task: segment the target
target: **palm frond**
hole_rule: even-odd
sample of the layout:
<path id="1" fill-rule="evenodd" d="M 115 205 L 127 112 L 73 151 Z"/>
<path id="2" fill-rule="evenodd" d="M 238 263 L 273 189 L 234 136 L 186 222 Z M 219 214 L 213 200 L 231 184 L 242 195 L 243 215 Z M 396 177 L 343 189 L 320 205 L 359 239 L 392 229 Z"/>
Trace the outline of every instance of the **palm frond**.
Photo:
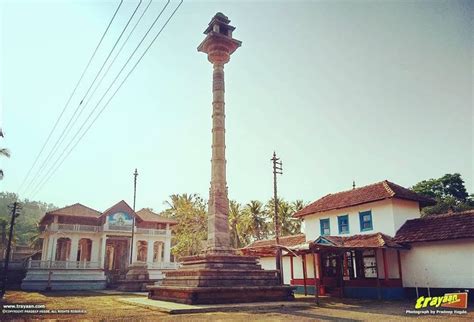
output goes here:
<path id="1" fill-rule="evenodd" d="M 10 157 L 10 152 L 9 150 L 5 148 L 1 148 L 0 151 L 0 155 L 7 156 L 5 157 Z"/>

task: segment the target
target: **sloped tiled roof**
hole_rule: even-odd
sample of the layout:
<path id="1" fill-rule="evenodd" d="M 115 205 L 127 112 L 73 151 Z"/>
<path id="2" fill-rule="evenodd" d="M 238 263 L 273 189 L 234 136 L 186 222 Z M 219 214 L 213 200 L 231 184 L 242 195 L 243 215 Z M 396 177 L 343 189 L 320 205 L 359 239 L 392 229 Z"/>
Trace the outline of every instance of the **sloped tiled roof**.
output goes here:
<path id="1" fill-rule="evenodd" d="M 330 242 L 334 247 L 357 248 L 383 248 L 387 247 L 398 248 L 403 247 L 395 242 L 393 238 L 383 233 L 378 232 L 371 234 L 361 234 L 350 236 L 324 236 L 320 237 Z"/>
<path id="2" fill-rule="evenodd" d="M 89 207 L 83 205 L 79 203 L 75 203 L 75 204 L 61 208 L 48 212 L 44 215 L 40 221 L 40 225 L 42 223 L 45 218 L 49 215 L 70 216 L 77 217 L 81 217 L 98 218 L 101 214 L 100 212 Z"/>
<path id="3" fill-rule="evenodd" d="M 275 239 L 268 239 L 266 240 L 259 240 L 252 243 L 240 249 L 241 252 L 246 255 L 254 255 L 262 257 L 269 256 L 275 256 L 276 252 L 275 243 Z M 297 234 L 299 235 L 288 236 L 284 236 L 279 238 L 280 245 L 288 247 L 296 246 L 305 243 L 306 238 L 304 234 Z"/>
<path id="4" fill-rule="evenodd" d="M 177 221 L 171 218 L 167 218 L 159 215 L 146 208 L 144 208 L 135 213 L 139 216 L 138 217 L 144 221 L 149 222 L 166 223 L 164 224 L 168 223 L 171 225 L 177 224 Z"/>
<path id="5" fill-rule="evenodd" d="M 405 224 L 400 227 L 395 236 L 395 241 L 403 243 L 420 242 L 445 240 L 465 238 L 474 238 L 474 210 L 457 213 L 450 213 L 419 218 L 406 221 Z"/>
<path id="6" fill-rule="evenodd" d="M 299 235 L 285 236 L 279 238 L 280 245 L 289 246 L 294 246 L 305 242 L 305 235 L 303 234 L 297 234 Z M 245 247 L 243 248 L 249 248 L 262 247 L 271 246 L 275 245 L 275 239 L 268 239 L 264 240 L 258 240 L 252 243 Z"/>
<path id="7" fill-rule="evenodd" d="M 394 198 L 407 200 L 418 201 L 421 206 L 433 205 L 436 202 L 430 198 L 421 195 L 401 186 L 400 186 L 386 180 L 381 182 L 354 189 L 327 195 L 313 202 L 293 215 L 295 217 L 303 217 L 307 215 L 348 207 L 381 200 Z"/>

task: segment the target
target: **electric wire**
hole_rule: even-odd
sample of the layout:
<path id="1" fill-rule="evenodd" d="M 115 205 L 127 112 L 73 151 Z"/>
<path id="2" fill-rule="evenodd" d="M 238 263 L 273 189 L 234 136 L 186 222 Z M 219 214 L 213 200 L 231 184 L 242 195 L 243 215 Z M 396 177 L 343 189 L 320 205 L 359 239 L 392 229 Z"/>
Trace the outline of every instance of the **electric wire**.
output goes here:
<path id="1" fill-rule="evenodd" d="M 140 0 L 137 6 L 132 14 L 128 20 L 125 26 L 109 52 L 106 58 L 98 72 L 96 74 L 92 82 L 76 108 L 73 114 L 70 118 L 67 124 L 64 128 L 53 147 L 50 151 L 48 155 L 41 165 L 36 174 L 30 182 L 30 183 L 25 190 L 26 193 L 29 188 L 38 177 L 40 173 L 51 159 L 65 139 L 76 122 L 84 110 L 84 109 L 87 104 L 83 104 L 85 99 L 89 93 L 99 76 L 112 54 L 122 37 L 136 13 L 138 9 L 142 2 L 142 0 Z"/>
<path id="2" fill-rule="evenodd" d="M 114 20 L 124 0 L 121 0 L 113 15 L 100 39 L 100 40 L 92 54 L 81 75 L 75 86 L 66 103 L 57 119 L 54 124 L 48 136 L 39 152 L 36 157 L 32 165 L 29 169 L 23 180 L 17 190 L 18 194 L 20 192 L 36 164 L 49 141 L 57 126 L 68 106 L 77 89 L 90 65 L 98 50 L 110 27 Z"/>
<path id="3" fill-rule="evenodd" d="M 50 179 L 63 163 L 65 160 L 75 148 L 92 126 L 105 109 L 116 94 L 140 62 L 167 25 L 176 13 L 182 4 L 184 0 L 181 0 L 177 6 L 159 31 L 142 54 L 110 97 L 102 108 L 76 142 L 61 161 L 55 168 L 56 162 L 50 170 L 53 169 L 53 171 L 48 171 L 47 175 L 40 183 L 34 191 L 31 197 L 34 197 Z M 143 41 L 146 37 L 170 2 L 170 0 L 168 0 L 167 3 L 146 33 L 134 51 L 120 71 L 112 83 L 96 105 L 94 109 L 97 108 L 120 75 L 125 68 L 125 67 L 138 49 Z M 66 148 L 61 155 L 57 160 L 58 162 L 65 151 L 66 151 L 67 147 Z M 75 133 L 78 134 L 80 130 Z M 92 112 L 88 115 L 91 116 Z"/>

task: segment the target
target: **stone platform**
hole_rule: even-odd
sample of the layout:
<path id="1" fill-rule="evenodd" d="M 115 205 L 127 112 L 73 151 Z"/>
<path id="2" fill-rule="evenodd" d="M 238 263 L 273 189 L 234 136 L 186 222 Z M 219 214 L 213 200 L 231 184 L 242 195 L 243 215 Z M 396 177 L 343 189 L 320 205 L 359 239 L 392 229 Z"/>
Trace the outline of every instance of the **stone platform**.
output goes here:
<path id="1" fill-rule="evenodd" d="M 178 270 L 168 272 L 161 286 L 148 286 L 149 293 L 148 298 L 155 300 L 168 301 L 187 304 L 205 304 L 240 303 L 270 301 L 289 301 L 294 299 L 293 292 L 294 286 L 280 285 L 276 270 L 263 270 L 257 262 L 258 257 L 250 256 L 242 256 L 230 254 L 204 254 L 182 258 L 182 267 Z"/>
<path id="2" fill-rule="evenodd" d="M 171 314 L 185 314 L 198 313 L 221 312 L 237 312 L 248 311 L 253 312 L 258 311 L 269 312 L 283 308 L 304 309 L 314 307 L 314 303 L 298 301 L 266 302 L 259 302 L 257 305 L 253 303 L 231 304 L 213 304 L 193 305 L 169 302 L 148 299 L 142 297 L 132 298 L 128 297 L 118 299 L 118 301 L 128 304 L 144 307 L 148 309 Z"/>

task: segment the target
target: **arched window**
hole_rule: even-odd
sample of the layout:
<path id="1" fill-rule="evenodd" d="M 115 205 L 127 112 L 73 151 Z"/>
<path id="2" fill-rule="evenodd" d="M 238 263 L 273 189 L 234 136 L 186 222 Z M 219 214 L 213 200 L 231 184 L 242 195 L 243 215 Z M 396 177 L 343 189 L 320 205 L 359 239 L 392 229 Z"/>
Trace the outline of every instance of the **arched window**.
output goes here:
<path id="1" fill-rule="evenodd" d="M 71 247 L 71 240 L 68 238 L 62 237 L 57 240 L 55 260 L 58 261 L 67 261 L 69 258 Z"/>
<path id="2" fill-rule="evenodd" d="M 83 238 L 79 240 L 78 254 L 78 257 L 77 255 L 79 261 L 91 261 L 91 254 L 92 246 L 92 242 L 90 239 L 86 238 Z"/>
<path id="3" fill-rule="evenodd" d="M 162 262 L 163 260 L 163 249 L 164 243 L 160 241 L 155 241 L 153 247 L 153 262 Z"/>
<path id="4" fill-rule="evenodd" d="M 147 261 L 147 257 L 148 243 L 145 241 L 138 241 L 137 244 L 137 261 L 144 262 L 146 262 Z"/>

